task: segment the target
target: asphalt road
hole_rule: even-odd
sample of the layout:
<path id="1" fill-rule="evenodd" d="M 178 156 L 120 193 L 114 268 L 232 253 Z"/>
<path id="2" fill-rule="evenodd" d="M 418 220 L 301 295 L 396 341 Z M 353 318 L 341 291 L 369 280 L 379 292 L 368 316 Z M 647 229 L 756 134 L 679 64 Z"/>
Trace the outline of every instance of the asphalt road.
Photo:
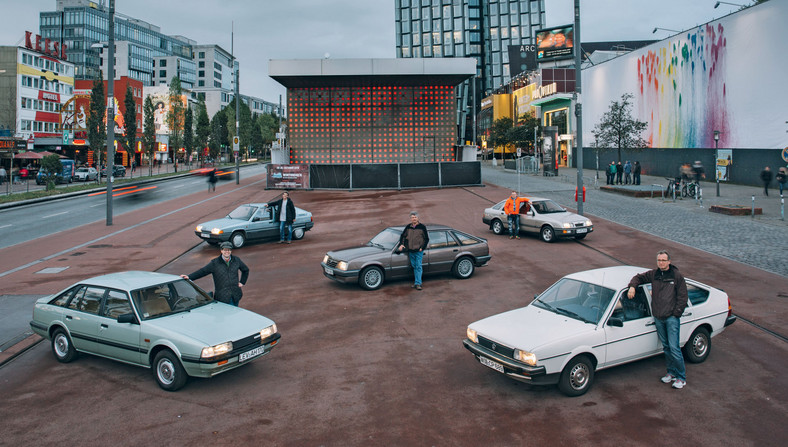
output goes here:
<path id="1" fill-rule="evenodd" d="M 534 387 L 512 381 L 479 364 L 461 345 L 467 323 L 529 303 L 533 296 L 565 274 L 591 268 L 624 264 L 652 266 L 657 249 L 667 248 L 685 275 L 728 291 L 736 314 L 773 330 L 786 331 L 785 278 L 602 219 L 595 221 L 596 230 L 582 242 L 564 241 L 549 245 L 530 237 L 515 241 L 493 235 L 481 222 L 481 209 L 509 195 L 507 188 L 489 187 L 402 191 L 295 191 L 292 200 L 315 215 L 315 228 L 290 246 L 262 242 L 234 251 L 253 269 L 241 306 L 274 318 L 284 338 L 271 354 L 247 366 L 209 380 L 193 379 L 177 394 L 159 390 L 148 370 L 85 355 L 70 364 L 58 364 L 43 342 L 0 368 L 2 444 L 67 444 L 174 445 L 439 445 L 783 445 L 788 436 L 788 389 L 781 380 L 788 365 L 788 343 L 741 320 L 713 339 L 712 353 L 705 363 L 688 366 L 688 386 L 679 392 L 659 382 L 665 363 L 658 357 L 600 372 L 592 389 L 580 398 L 566 398 L 555 387 Z M 197 193 L 137 210 L 112 229 L 100 222 L 73 228 L 67 241 L 55 234 L 28 242 L 26 250 L 11 258 L 12 248 L 0 249 L 3 294 L 49 294 L 86 276 L 125 269 L 156 270 L 171 273 L 190 272 L 218 254 L 217 249 L 198 242 L 190 227 L 209 216 L 224 214 L 235 205 L 276 196 L 247 175 L 238 188 Z M 465 282 L 445 275 L 425 278 L 423 292 L 412 290 L 408 281 L 387 284 L 372 293 L 323 278 L 319 263 L 325 251 L 364 242 L 385 226 L 406 224 L 409 210 L 417 209 L 425 223 L 444 223 L 490 240 L 492 261 Z M 48 268 L 65 268 L 57 274 L 36 273 Z M 197 282 L 210 290 L 210 278 Z"/>

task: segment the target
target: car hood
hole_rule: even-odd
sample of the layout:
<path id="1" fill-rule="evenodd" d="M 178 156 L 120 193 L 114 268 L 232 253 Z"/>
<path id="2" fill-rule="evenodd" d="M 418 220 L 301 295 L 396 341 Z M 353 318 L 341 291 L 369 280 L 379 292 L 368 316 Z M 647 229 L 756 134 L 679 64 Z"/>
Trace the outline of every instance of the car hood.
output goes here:
<path id="1" fill-rule="evenodd" d="M 566 211 L 568 212 L 564 212 L 550 213 L 540 214 L 541 218 L 562 223 L 583 223 L 587 220 L 585 217 Z"/>
<path id="2" fill-rule="evenodd" d="M 163 334 L 169 332 L 178 334 L 200 342 L 207 346 L 211 346 L 228 341 L 233 341 L 249 336 L 275 323 L 266 317 L 241 308 L 217 302 L 212 303 L 188 311 L 144 321 L 143 324 L 151 328 L 156 328 Z"/>
<path id="3" fill-rule="evenodd" d="M 382 253 L 389 252 L 389 250 L 380 247 L 366 246 L 361 246 L 345 248 L 328 252 L 327 254 L 332 258 L 344 261 L 348 261 L 371 255 L 378 255 Z"/>
<path id="4" fill-rule="evenodd" d="M 229 228 L 235 228 L 247 225 L 250 221 L 244 220 L 227 218 L 216 219 L 199 224 L 203 226 L 203 230 L 209 231 L 213 228 L 219 228 L 225 230 Z"/>
<path id="5" fill-rule="evenodd" d="M 596 326 L 531 305 L 521 308 L 491 316 L 473 323 L 469 327 L 477 331 L 479 335 L 508 346 L 533 352 L 537 352 L 539 348 L 582 332 L 593 330 Z"/>

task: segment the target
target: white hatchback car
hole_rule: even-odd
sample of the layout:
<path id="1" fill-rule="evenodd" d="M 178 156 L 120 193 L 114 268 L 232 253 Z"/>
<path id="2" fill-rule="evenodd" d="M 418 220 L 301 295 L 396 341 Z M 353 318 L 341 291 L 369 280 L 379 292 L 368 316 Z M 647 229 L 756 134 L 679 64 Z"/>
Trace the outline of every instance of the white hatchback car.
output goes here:
<path id="1" fill-rule="evenodd" d="M 537 385 L 558 384 L 559 389 L 569 397 L 585 394 L 592 385 L 595 371 L 661 354 L 662 350 L 651 311 L 651 284 L 640 286 L 633 300 L 626 297 L 629 281 L 636 274 L 648 270 L 640 267 L 619 266 L 579 272 L 565 276 L 533 300 L 530 305 L 483 319 L 468 325 L 464 346 L 471 351 L 480 363 L 514 379 Z M 727 294 L 720 290 L 687 278 L 689 303 L 681 318 L 680 343 L 688 362 L 699 363 L 706 359 L 711 349 L 711 339 L 735 321 Z"/>

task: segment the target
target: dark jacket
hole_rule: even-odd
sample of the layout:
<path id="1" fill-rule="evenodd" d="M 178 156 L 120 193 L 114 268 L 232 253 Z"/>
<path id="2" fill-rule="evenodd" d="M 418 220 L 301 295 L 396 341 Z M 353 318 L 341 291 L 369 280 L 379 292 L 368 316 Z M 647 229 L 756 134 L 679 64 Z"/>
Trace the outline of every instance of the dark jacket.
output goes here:
<path id="1" fill-rule="evenodd" d="M 406 225 L 400 237 L 400 245 L 405 245 L 405 252 L 416 252 L 420 250 L 424 250 L 428 245 L 429 240 L 428 233 L 426 227 L 422 223 L 418 223 L 414 229 L 411 224 Z M 408 236 L 409 230 L 414 231 L 418 231 L 422 232 L 423 239 L 423 243 L 417 248 L 411 249 L 409 245 Z"/>
<path id="2" fill-rule="evenodd" d="M 630 287 L 638 287 L 639 285 L 651 283 L 652 309 L 654 317 L 660 319 L 664 319 L 670 316 L 681 317 L 687 305 L 688 295 L 686 283 L 684 277 L 672 263 L 667 271 L 656 269 L 635 275 L 631 280 L 629 284 Z"/>
<path id="3" fill-rule="evenodd" d="M 768 170 L 764 169 L 761 173 L 761 180 L 762 180 L 764 184 L 769 184 L 772 180 L 772 174 L 771 170 Z"/>
<path id="4" fill-rule="evenodd" d="M 216 258 L 212 259 L 206 266 L 188 275 L 189 279 L 196 280 L 205 276 L 212 274 L 214 285 L 214 299 L 229 304 L 234 300 L 237 302 L 242 298 L 242 291 L 237 283 L 246 284 L 249 273 L 249 268 L 238 257 L 231 255 L 229 265 L 224 261 L 221 255 Z M 239 270 L 240 272 L 240 281 L 239 278 Z"/>
<path id="5" fill-rule="evenodd" d="M 292 199 L 288 198 L 286 208 L 286 223 L 291 224 L 294 222 L 296 213 L 294 204 Z M 283 200 L 279 199 L 271 202 L 268 202 L 267 205 L 272 208 L 274 214 L 272 217 L 275 222 L 280 222 L 280 211 L 282 204 Z"/>

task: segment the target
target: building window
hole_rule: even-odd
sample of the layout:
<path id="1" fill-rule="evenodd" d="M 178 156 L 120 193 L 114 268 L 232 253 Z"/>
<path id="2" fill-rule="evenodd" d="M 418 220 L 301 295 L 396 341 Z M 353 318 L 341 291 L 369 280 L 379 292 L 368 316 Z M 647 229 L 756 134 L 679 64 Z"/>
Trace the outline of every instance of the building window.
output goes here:
<path id="1" fill-rule="evenodd" d="M 199 52 L 198 53 L 198 58 L 203 59 L 205 58 L 205 52 L 201 52 L 203 51 Z"/>

